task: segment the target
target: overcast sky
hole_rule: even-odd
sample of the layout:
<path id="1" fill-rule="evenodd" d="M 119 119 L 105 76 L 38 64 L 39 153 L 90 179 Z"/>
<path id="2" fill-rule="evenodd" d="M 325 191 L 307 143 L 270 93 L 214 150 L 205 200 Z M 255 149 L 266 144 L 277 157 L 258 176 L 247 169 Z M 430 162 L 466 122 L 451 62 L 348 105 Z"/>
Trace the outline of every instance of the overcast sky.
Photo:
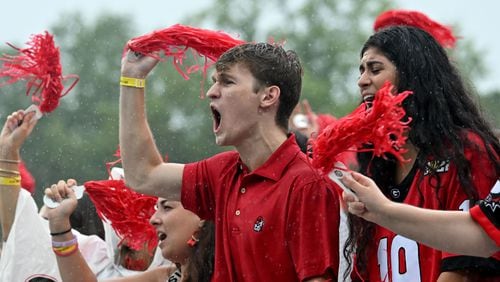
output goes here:
<path id="1" fill-rule="evenodd" d="M 16 0 L 6 0 L 1 4 L 0 27 L 0 44 L 7 42 L 25 43 L 29 36 L 49 29 L 59 18 L 62 13 L 80 10 L 86 19 L 90 20 L 103 11 L 109 11 L 131 15 L 138 26 L 138 31 L 142 34 L 161 27 L 165 27 L 178 22 L 186 14 L 205 6 L 207 1 L 201 0 L 172 1 L 124 0 L 30 0 L 20 1 Z M 480 91 L 486 91 L 494 88 L 500 90 L 500 56 L 494 50 L 500 47 L 500 37 L 497 32 L 500 25 L 500 1 L 490 0 L 475 1 L 439 0 L 396 0 L 399 8 L 419 10 L 437 21 L 447 24 L 460 24 L 462 31 L 458 36 L 476 41 L 475 45 L 482 51 L 485 57 L 484 61 L 490 72 L 483 79 L 474 82 Z"/>

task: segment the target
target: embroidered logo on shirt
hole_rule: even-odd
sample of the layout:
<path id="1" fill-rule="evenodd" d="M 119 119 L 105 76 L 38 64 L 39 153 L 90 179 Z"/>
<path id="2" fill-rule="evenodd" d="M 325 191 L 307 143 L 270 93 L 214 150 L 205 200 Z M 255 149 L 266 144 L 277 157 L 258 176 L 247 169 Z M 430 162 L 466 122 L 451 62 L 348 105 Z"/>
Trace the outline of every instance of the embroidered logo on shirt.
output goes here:
<path id="1" fill-rule="evenodd" d="M 390 191 L 392 197 L 396 199 L 398 199 L 401 195 L 401 193 L 399 189 L 395 188 L 391 189 L 391 193 Z"/>
<path id="2" fill-rule="evenodd" d="M 496 218 L 500 218 L 500 181 L 497 181 L 492 189 L 490 193 L 480 204 L 482 208 L 489 208 L 491 212 L 491 214 L 496 214 Z"/>
<path id="3" fill-rule="evenodd" d="M 261 232 L 264 226 L 264 220 L 262 216 L 259 216 L 256 221 L 254 225 L 253 230 L 256 232 Z"/>
<path id="4" fill-rule="evenodd" d="M 435 160 L 427 162 L 424 172 L 424 175 L 428 175 L 430 172 L 441 173 L 446 172 L 449 170 L 449 166 L 450 162 L 449 160 L 443 160 L 445 161 L 439 160 Z"/>

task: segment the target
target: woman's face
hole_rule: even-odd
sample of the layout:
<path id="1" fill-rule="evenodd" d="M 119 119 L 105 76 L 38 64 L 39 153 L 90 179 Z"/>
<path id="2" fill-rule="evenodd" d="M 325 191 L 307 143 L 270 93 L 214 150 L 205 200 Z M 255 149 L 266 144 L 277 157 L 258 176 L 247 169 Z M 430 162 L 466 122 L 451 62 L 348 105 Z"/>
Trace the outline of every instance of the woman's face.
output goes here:
<path id="1" fill-rule="evenodd" d="M 376 48 L 368 48 L 364 53 L 361 59 L 359 68 L 360 76 L 358 80 L 358 84 L 363 102 L 370 108 L 376 92 L 383 86 L 384 82 L 388 81 L 397 87 L 397 70 L 395 65 Z"/>
<path id="2" fill-rule="evenodd" d="M 200 218 L 193 213 L 183 208 L 180 202 L 176 201 L 168 201 L 163 198 L 158 198 L 157 209 L 149 221 L 157 230 L 159 241 L 159 247 L 161 248 L 163 257 L 170 260 L 175 263 L 179 263 L 183 264 L 190 254 L 193 249 L 186 242 L 199 230 L 200 224 Z"/>

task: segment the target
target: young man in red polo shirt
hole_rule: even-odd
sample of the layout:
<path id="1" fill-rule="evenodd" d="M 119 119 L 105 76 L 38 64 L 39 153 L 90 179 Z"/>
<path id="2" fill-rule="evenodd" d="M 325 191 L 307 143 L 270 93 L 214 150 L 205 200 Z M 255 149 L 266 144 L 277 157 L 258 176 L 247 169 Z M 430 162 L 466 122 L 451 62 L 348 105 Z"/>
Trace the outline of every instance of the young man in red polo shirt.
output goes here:
<path id="1" fill-rule="evenodd" d="M 301 88 L 302 67 L 295 52 L 285 50 L 279 46 L 263 43 L 251 43 L 234 47 L 222 55 L 216 63 L 216 70 L 212 77 L 213 83 L 207 94 L 214 120 L 213 129 L 217 145 L 224 146 L 234 146 L 235 151 L 225 152 L 195 163 L 185 164 L 164 163 L 157 149 L 146 118 L 143 83 L 122 85 L 120 99 L 120 145 L 127 182 L 139 192 L 158 196 L 173 200 L 181 200 L 184 207 L 191 210 L 204 219 L 213 220 L 216 225 L 216 256 L 214 281 L 315 281 L 336 280 L 338 264 L 339 201 L 335 194 L 311 166 L 307 158 L 300 150 L 293 135 L 288 135 L 288 118 L 299 100 Z M 127 81 L 144 79 L 157 63 L 156 59 L 147 56 L 136 58 L 130 56 L 122 61 L 122 76 Z"/>

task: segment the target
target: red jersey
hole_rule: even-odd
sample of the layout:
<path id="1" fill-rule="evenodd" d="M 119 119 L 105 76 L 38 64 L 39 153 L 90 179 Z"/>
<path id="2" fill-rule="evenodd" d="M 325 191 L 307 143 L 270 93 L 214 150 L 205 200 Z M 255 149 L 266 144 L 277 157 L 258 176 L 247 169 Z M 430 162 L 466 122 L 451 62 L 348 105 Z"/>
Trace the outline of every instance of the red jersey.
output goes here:
<path id="1" fill-rule="evenodd" d="M 377 225 L 373 240 L 369 248 L 368 265 L 369 281 L 407 281 L 418 282 L 422 281 L 433 282 L 437 280 L 445 264 L 444 260 L 457 256 L 437 250 L 431 248 Z M 401 202 L 411 205 L 429 209 L 442 210 L 469 210 L 469 201 L 460 184 L 456 167 L 451 160 L 434 160 L 428 159 L 426 170 L 420 170 L 415 167 L 401 185 L 406 182 L 408 193 Z M 473 146 L 465 149 L 465 156 L 470 163 L 473 183 L 478 192 L 480 198 L 485 198 L 499 177 L 496 173 L 494 164 L 489 159 L 483 143 L 477 136 L 470 134 L 469 139 L 479 147 Z M 393 199 L 400 194 L 399 189 L 389 189 Z M 454 262 L 453 267 L 457 269 L 462 266 L 461 262 Z M 436 190 L 437 178 L 440 182 L 440 188 Z M 433 175 L 428 173 L 430 169 L 437 172 Z"/>
<path id="2" fill-rule="evenodd" d="M 185 208 L 194 212 L 204 219 L 214 220 L 216 228 L 216 243 L 214 281 L 301 281 L 305 279 L 330 273 L 337 274 L 339 255 L 338 247 L 339 209 L 339 201 L 337 195 L 311 165 L 308 159 L 299 149 L 292 135 L 272 155 L 262 166 L 250 173 L 242 163 L 237 152 L 225 152 L 202 161 L 186 165 L 183 176 L 182 203 Z"/>
<path id="3" fill-rule="evenodd" d="M 496 242 L 497 246 L 500 246 L 500 181 L 497 181 L 495 185 L 488 196 L 485 200 L 480 201 L 480 204 L 471 208 L 470 213 L 473 219 L 481 225 L 481 226 L 492 239 Z"/>

